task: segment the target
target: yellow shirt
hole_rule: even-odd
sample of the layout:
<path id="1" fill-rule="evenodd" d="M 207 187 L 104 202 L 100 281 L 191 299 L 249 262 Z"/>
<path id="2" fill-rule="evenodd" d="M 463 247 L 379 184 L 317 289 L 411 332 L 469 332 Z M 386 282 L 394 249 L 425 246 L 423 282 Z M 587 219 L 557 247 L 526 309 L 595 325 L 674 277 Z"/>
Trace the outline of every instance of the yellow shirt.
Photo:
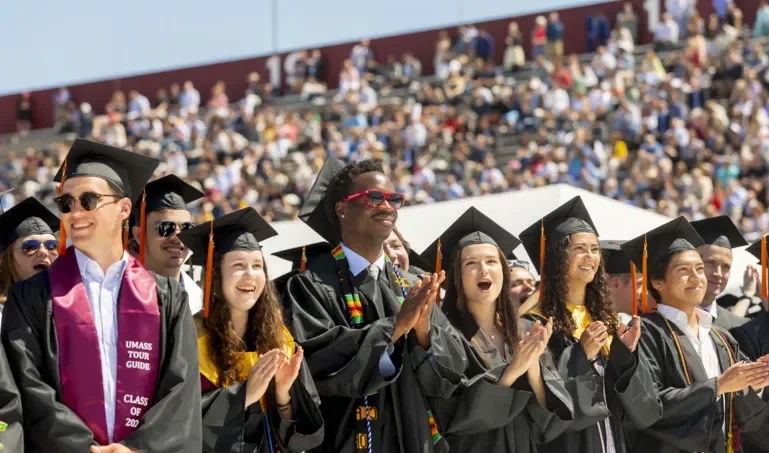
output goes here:
<path id="1" fill-rule="evenodd" d="M 584 331 L 589 325 L 593 321 L 585 305 L 577 305 L 566 303 L 566 308 L 571 312 L 575 327 L 573 334 L 574 338 L 579 340 Z M 603 348 L 605 356 L 609 357 L 610 347 L 613 338 L 610 334 Z"/>

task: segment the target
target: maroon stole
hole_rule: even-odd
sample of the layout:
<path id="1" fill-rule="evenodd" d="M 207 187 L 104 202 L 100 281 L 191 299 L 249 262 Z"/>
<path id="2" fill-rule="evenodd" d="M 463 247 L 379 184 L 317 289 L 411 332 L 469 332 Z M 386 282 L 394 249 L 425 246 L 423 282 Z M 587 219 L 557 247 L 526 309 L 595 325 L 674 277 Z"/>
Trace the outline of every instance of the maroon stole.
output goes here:
<path id="1" fill-rule="evenodd" d="M 49 269 L 54 321 L 57 339 L 62 403 L 74 411 L 93 432 L 95 441 L 102 445 L 109 444 L 103 388 L 100 345 L 85 285 L 82 280 L 74 250 L 71 246 L 67 253 L 56 260 Z M 134 258 L 129 256 L 119 292 L 118 305 L 118 331 L 115 423 L 112 442 L 121 442 L 137 428 L 143 415 L 153 404 L 160 359 L 160 319 L 155 278 Z"/>

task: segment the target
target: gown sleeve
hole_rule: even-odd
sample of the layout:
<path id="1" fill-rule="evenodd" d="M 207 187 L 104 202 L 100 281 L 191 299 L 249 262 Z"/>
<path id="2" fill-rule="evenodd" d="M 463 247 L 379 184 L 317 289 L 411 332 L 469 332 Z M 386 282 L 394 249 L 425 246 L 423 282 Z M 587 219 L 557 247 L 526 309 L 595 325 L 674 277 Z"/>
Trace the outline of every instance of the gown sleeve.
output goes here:
<path id="1" fill-rule="evenodd" d="M 0 442 L 3 446 L 5 451 L 12 452 L 24 452 L 21 399 L 9 366 L 4 350 L 0 344 L 0 421 L 7 424 L 6 430 L 0 434 Z"/>
<path id="2" fill-rule="evenodd" d="M 717 391 L 715 378 L 695 383 L 684 388 L 664 387 L 665 374 L 677 369 L 673 361 L 679 360 L 677 356 L 670 357 L 663 342 L 654 340 L 662 334 L 652 334 L 659 329 L 652 323 L 644 320 L 641 336 L 638 345 L 642 354 L 648 361 L 651 373 L 654 380 L 662 410 L 656 421 L 646 428 L 646 433 L 681 450 L 688 451 L 702 451 L 711 450 L 710 441 L 719 438 L 721 426 L 718 415 Z M 645 420 L 646 424 L 652 420 Z"/>
<path id="3" fill-rule="evenodd" d="M 120 443 L 136 451 L 178 453 L 201 452 L 202 441 L 201 436 L 200 387 L 196 329 L 188 306 L 186 294 L 177 283 L 164 279 L 158 284 L 158 296 L 163 322 L 162 334 L 165 345 L 155 395 L 155 402 L 143 417 L 138 428 Z"/>
<path id="4" fill-rule="evenodd" d="M 557 361 L 557 370 L 562 379 L 566 390 L 573 401 L 574 413 L 574 421 L 568 425 L 567 432 L 576 432 L 581 431 L 602 421 L 611 416 L 605 397 L 603 378 L 595 370 L 592 363 L 587 357 L 583 347 L 578 341 L 565 347 Z M 555 338 L 551 338 L 551 343 Z"/>
<path id="5" fill-rule="evenodd" d="M 760 395 L 749 388 L 745 391 L 736 393 L 734 402 L 735 406 L 735 420 L 743 435 L 751 443 L 755 445 L 769 445 L 769 411 L 769 387 L 765 387 L 762 391 Z M 744 354 L 739 352 L 739 360 L 749 361 L 750 359 Z M 736 340 L 729 338 L 735 345 Z"/>
<path id="6" fill-rule="evenodd" d="M 303 364 L 298 378 L 290 390 L 292 409 L 294 420 L 285 420 L 279 416 L 274 399 L 274 386 L 270 386 L 268 400 L 268 413 L 263 412 L 261 405 L 257 403 L 245 408 L 246 390 L 246 383 L 235 384 L 226 388 L 217 388 L 201 376 L 203 425 L 203 443 L 205 452 L 232 452 L 245 453 L 262 451 L 261 447 L 270 440 L 284 449 L 280 451 L 302 452 L 319 446 L 323 441 L 324 425 L 308 368 Z M 270 428 L 269 436 L 266 429 L 268 421 Z"/>
<path id="7" fill-rule="evenodd" d="M 361 328 L 349 327 L 340 309 L 333 306 L 334 302 L 320 282 L 312 282 L 306 272 L 290 278 L 287 284 L 286 295 L 290 300 L 293 310 L 293 333 L 306 352 L 305 359 L 314 379 L 317 390 L 321 395 L 354 398 L 372 394 L 394 382 L 401 373 L 407 334 L 395 342 L 390 358 L 396 370 L 394 374 L 386 378 L 382 375 L 379 365 L 380 357 L 385 353 L 392 342 L 395 320 L 393 316 L 375 321 Z"/>
<path id="8" fill-rule="evenodd" d="M 612 342 L 609 363 L 609 371 L 614 375 L 614 392 L 623 409 L 625 414 L 631 421 L 635 429 L 642 430 L 647 428 L 662 417 L 662 404 L 658 398 L 656 385 L 647 359 L 640 352 L 640 346 L 632 353 L 616 335 Z"/>
<path id="9" fill-rule="evenodd" d="M 58 453 L 81 453 L 89 451 L 90 446 L 96 445 L 91 431 L 74 411 L 58 401 L 56 389 L 48 382 L 52 379 L 43 376 L 42 372 L 46 367 L 52 353 L 41 338 L 51 328 L 52 322 L 46 315 L 48 305 L 41 287 L 48 284 L 44 279 L 34 277 L 10 288 L 3 312 L 1 335 L 4 349 L 17 386 L 21 390 L 21 400 L 23 408 L 23 419 L 28 441 L 35 444 L 26 448 L 45 450 L 55 446 Z"/>
<path id="10" fill-rule="evenodd" d="M 531 436 L 535 443 L 546 443 L 552 441 L 563 433 L 574 420 L 574 409 L 573 402 L 561 378 L 548 362 L 549 356 L 540 359 L 540 367 L 546 394 L 546 408 L 541 405 L 533 394 L 526 407 L 526 412 L 529 420 Z"/>
<path id="11" fill-rule="evenodd" d="M 409 335 L 409 359 L 421 388 L 425 396 L 433 398 L 448 398 L 453 394 L 461 381 L 462 375 L 467 366 L 467 359 L 464 342 L 461 336 L 450 323 L 440 308 L 436 305 L 433 310 L 431 321 L 431 344 L 429 350 L 424 350 L 417 342 L 415 336 Z"/>

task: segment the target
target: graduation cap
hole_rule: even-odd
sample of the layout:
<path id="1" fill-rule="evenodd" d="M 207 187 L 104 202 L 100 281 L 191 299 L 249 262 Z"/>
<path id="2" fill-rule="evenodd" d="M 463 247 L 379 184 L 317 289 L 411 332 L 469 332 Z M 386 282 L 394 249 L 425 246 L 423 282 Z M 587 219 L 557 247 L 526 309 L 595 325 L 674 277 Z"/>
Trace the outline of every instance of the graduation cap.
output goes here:
<path id="1" fill-rule="evenodd" d="M 414 275 L 418 275 L 417 272 L 412 271 L 412 268 L 415 268 L 426 273 L 431 273 L 435 272 L 434 266 L 427 261 L 423 259 L 421 255 L 409 247 L 408 258 L 409 256 L 409 270 L 408 272 Z"/>
<path id="2" fill-rule="evenodd" d="M 298 215 L 300 219 L 327 241 L 332 244 L 339 242 L 341 240 L 340 233 L 332 219 L 336 218 L 335 208 L 334 204 L 326 197 L 329 185 L 332 179 L 344 168 L 344 164 L 331 156 L 328 156 L 325 161 Z"/>
<path id="3" fill-rule="evenodd" d="M 59 218 L 35 198 L 30 197 L 17 204 L 8 210 L 0 214 L 0 254 L 13 244 L 12 243 L 18 239 L 34 235 L 47 234 L 53 235 L 59 225 Z"/>
<path id="4" fill-rule="evenodd" d="M 325 253 L 330 253 L 333 247 L 329 242 L 318 242 L 315 243 L 289 249 L 273 253 L 273 256 L 292 262 L 292 269 L 297 269 L 300 271 L 304 271 L 308 262 L 308 257 L 315 256 Z"/>
<path id="5" fill-rule="evenodd" d="M 707 244 L 731 249 L 749 245 L 737 227 L 727 215 L 720 216 L 691 222 L 691 225 Z"/>
<path id="6" fill-rule="evenodd" d="M 629 273 L 633 274 L 635 272 L 632 268 L 634 264 L 621 247 L 626 241 L 607 240 L 599 242 L 603 257 L 605 271 L 611 275 L 624 274 Z"/>
<path id="7" fill-rule="evenodd" d="M 521 233 L 521 240 L 534 266 L 539 272 L 541 281 L 543 275 L 545 256 L 548 244 L 554 244 L 562 238 L 575 233 L 592 233 L 598 235 L 597 230 L 581 198 L 576 196 L 530 226 Z M 542 299 L 544 292 L 540 290 L 540 302 Z"/>
<path id="8" fill-rule="evenodd" d="M 243 250 L 250 251 L 261 250 L 260 242 L 279 234 L 253 208 L 249 207 L 225 215 L 182 232 L 178 236 L 185 246 L 193 252 L 190 263 L 194 265 L 205 265 L 204 313 L 204 317 L 208 317 L 214 250 L 220 255 L 232 251 Z"/>
<path id="9" fill-rule="evenodd" d="M 767 249 L 767 236 L 765 233 L 762 238 L 749 246 L 746 250 L 748 252 L 760 260 L 761 264 L 761 299 L 769 299 L 769 280 L 767 277 L 767 272 L 769 269 L 769 252 Z"/>
<path id="10" fill-rule="evenodd" d="M 671 254 L 676 252 L 694 250 L 706 244 L 695 228 L 682 216 L 623 244 L 621 248 L 634 263 L 642 269 L 642 284 L 641 307 L 644 312 L 648 312 L 648 263 L 655 265 Z"/>
<path id="11" fill-rule="evenodd" d="M 141 231 L 139 242 L 139 258 L 141 262 L 145 263 L 146 231 L 146 215 L 159 210 L 188 210 L 188 204 L 204 197 L 204 193 L 173 174 L 169 174 L 146 184 L 141 195 L 135 200 L 132 217 L 135 223 L 138 218 Z"/>
<path id="12" fill-rule="evenodd" d="M 63 163 L 52 181 L 61 183 L 59 190 L 62 190 L 65 180 L 69 178 L 86 176 L 100 178 L 113 184 L 128 197 L 133 199 L 141 193 L 144 186 L 152 176 L 160 161 L 137 153 L 110 146 L 105 144 L 83 139 L 76 139 L 69 151 Z M 60 225 L 60 254 L 63 254 L 66 247 L 66 230 Z M 127 224 L 124 233 L 124 246 L 127 246 L 128 230 Z"/>
<path id="13" fill-rule="evenodd" d="M 459 251 L 466 246 L 478 244 L 492 244 L 504 251 L 512 250 L 520 244 L 520 240 L 474 207 L 470 207 L 420 255 L 423 261 L 430 263 L 435 262 L 435 272 L 440 272 L 442 268 L 451 269 L 455 258 L 458 257 Z"/>

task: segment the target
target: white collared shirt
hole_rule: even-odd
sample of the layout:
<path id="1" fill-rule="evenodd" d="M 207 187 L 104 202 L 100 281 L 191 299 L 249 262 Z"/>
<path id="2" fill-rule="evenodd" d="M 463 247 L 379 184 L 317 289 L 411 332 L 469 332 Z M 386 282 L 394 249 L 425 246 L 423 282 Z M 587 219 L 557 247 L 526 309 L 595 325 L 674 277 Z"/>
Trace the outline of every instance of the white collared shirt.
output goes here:
<path id="1" fill-rule="evenodd" d="M 128 255 L 124 252 L 122 259 L 111 265 L 105 274 L 97 263 L 75 248 L 75 253 L 81 277 L 86 289 L 98 336 L 99 342 L 106 419 L 109 441 L 112 442 L 115 422 L 116 398 L 117 364 L 118 319 L 117 307 L 118 296 L 122 280 L 128 261 Z"/>
<path id="2" fill-rule="evenodd" d="M 341 246 L 347 260 L 351 273 L 356 276 L 365 270 L 369 268 L 372 264 L 360 255 L 347 247 L 343 242 Z M 380 371 L 385 378 L 393 376 L 397 371 L 389 356 L 394 350 L 393 345 L 390 345 L 380 358 L 379 365 Z M 380 273 L 385 271 L 386 265 L 384 252 L 381 252 L 379 258 L 373 263 L 379 270 Z"/>
<path id="3" fill-rule="evenodd" d="M 718 317 L 718 313 L 717 309 L 718 307 L 717 305 L 714 301 L 713 303 L 707 307 L 702 307 L 702 311 L 703 310 L 711 315 L 714 320 Z"/>
<path id="4" fill-rule="evenodd" d="M 659 304 L 657 310 L 662 315 L 677 326 L 680 330 L 684 332 L 687 338 L 694 347 L 698 354 L 709 379 L 718 377 L 722 371 L 718 359 L 718 355 L 714 344 L 709 334 L 712 327 L 713 319 L 709 313 L 699 308 L 695 308 L 695 313 L 698 319 L 698 332 L 696 333 L 689 327 L 687 315 L 682 311 L 669 305 Z"/>

